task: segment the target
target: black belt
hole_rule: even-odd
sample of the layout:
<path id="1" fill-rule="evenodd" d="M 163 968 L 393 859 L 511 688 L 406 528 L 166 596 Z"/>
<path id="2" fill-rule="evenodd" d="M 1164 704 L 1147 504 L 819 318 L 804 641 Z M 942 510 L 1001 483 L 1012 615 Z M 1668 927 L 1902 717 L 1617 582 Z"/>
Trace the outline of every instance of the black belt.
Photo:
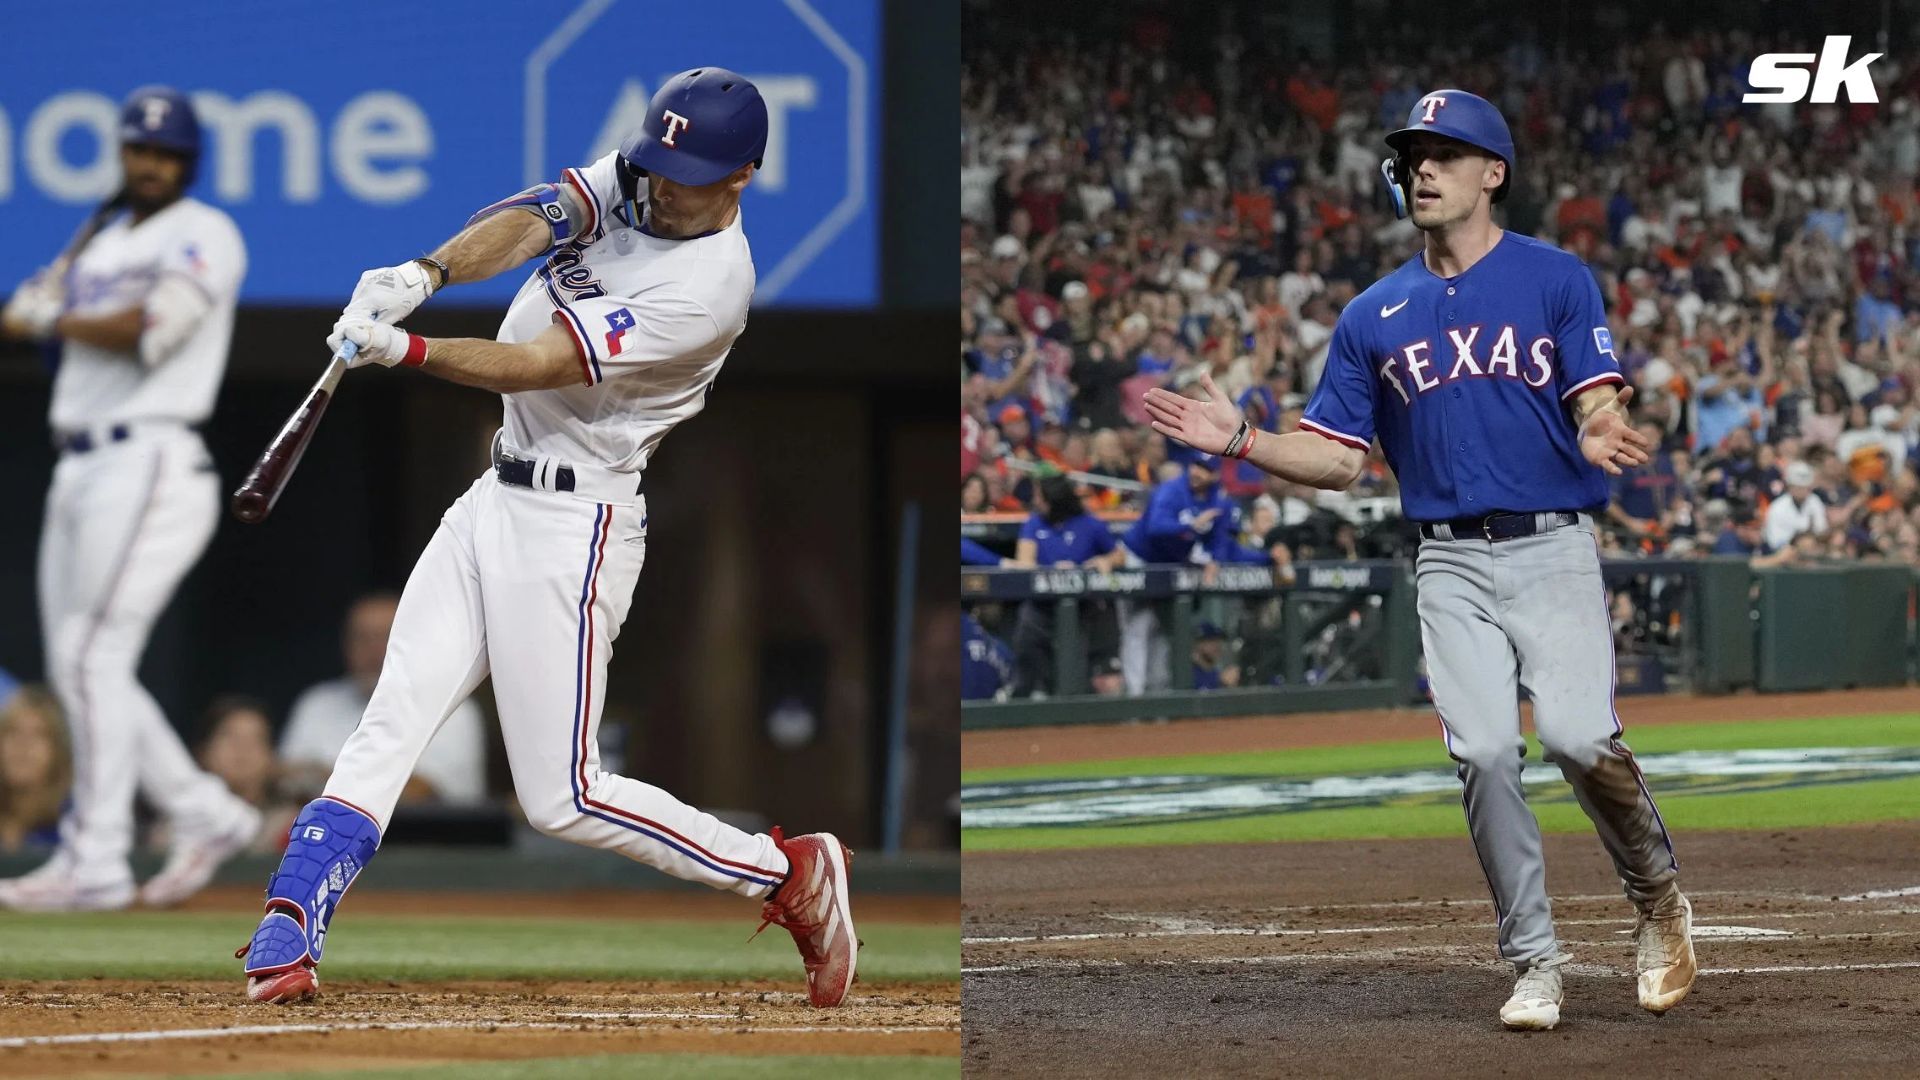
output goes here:
<path id="1" fill-rule="evenodd" d="M 512 457 L 504 454 L 495 454 L 493 466 L 498 480 L 511 485 L 532 488 L 536 488 L 535 479 L 536 462 Z M 556 468 L 553 479 L 553 490 L 571 493 L 575 490 L 575 476 L 571 467 L 562 465 Z M 635 494 L 639 494 L 642 486 L 637 479 Z"/>
<path id="2" fill-rule="evenodd" d="M 108 444 L 123 441 L 131 436 L 132 432 L 128 424 L 116 424 L 109 429 L 101 439 L 96 440 L 91 431 L 83 430 L 67 436 L 56 435 L 54 439 L 55 448 L 64 452 L 85 453 Z"/>
<path id="3" fill-rule="evenodd" d="M 1545 531 L 1538 527 L 1538 513 L 1497 513 L 1481 517 L 1460 518 L 1442 522 L 1420 523 L 1419 535 L 1425 540 L 1438 540 L 1437 528 L 1443 525 L 1450 529 L 1452 538 L 1458 540 L 1476 539 L 1496 542 L 1530 536 L 1555 528 L 1573 525 L 1579 521 L 1579 514 L 1571 512 L 1550 512 L 1545 515 L 1552 524 Z"/>

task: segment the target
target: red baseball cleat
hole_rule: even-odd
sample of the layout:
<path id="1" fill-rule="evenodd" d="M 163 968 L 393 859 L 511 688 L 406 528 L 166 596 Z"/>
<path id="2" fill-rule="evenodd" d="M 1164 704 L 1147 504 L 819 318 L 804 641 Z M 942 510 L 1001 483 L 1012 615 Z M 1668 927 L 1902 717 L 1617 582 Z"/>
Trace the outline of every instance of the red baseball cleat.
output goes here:
<path id="1" fill-rule="evenodd" d="M 777 826 L 770 833 L 790 862 L 789 876 L 764 903 L 762 927 L 778 924 L 790 932 L 801 954 L 806 972 L 811 1004 L 819 1009 L 840 1005 L 855 980 L 858 942 L 850 912 L 848 868 L 852 853 L 831 833 L 806 834 L 788 840 Z"/>
<path id="2" fill-rule="evenodd" d="M 311 1000 L 319 997 L 319 982 L 316 969 L 303 965 L 275 973 L 250 977 L 247 984 L 247 995 L 251 1001 L 269 1004 L 289 1004 Z"/>

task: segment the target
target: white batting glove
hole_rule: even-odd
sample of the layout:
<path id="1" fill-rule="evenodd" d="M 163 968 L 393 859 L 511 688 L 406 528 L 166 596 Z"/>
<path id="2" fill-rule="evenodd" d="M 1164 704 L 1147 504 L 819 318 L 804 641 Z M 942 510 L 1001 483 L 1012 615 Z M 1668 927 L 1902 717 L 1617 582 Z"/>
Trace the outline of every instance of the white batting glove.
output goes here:
<path id="1" fill-rule="evenodd" d="M 433 288 L 426 270 L 417 262 L 410 261 L 394 266 L 366 271 L 362 274 L 348 303 L 342 312 L 341 321 L 363 318 L 389 325 L 400 323 L 433 293 Z M 335 333 L 328 340 L 329 350 L 337 352 L 340 342 L 337 323 Z"/>
<path id="2" fill-rule="evenodd" d="M 376 363 L 389 367 L 399 364 L 417 366 L 424 362 L 426 353 L 425 339 L 396 327 L 386 325 L 364 318 L 345 318 L 336 324 L 330 342 L 336 338 L 358 345 L 358 351 L 348 362 L 349 369 Z"/>
<path id="3" fill-rule="evenodd" d="M 58 275 L 43 270 L 22 284 L 14 293 L 0 313 L 0 322 L 10 334 L 36 341 L 46 340 L 53 335 L 53 327 L 66 308 L 64 288 Z"/>

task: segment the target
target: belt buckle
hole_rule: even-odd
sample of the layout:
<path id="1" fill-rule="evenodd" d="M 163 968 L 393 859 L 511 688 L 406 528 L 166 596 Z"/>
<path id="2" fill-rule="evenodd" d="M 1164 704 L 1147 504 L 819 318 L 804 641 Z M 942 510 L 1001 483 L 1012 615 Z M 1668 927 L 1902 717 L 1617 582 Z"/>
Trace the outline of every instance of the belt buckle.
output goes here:
<path id="1" fill-rule="evenodd" d="M 1492 520 L 1496 515 L 1490 514 L 1483 518 L 1481 526 L 1484 538 L 1489 543 L 1496 542 L 1491 533 Z"/>

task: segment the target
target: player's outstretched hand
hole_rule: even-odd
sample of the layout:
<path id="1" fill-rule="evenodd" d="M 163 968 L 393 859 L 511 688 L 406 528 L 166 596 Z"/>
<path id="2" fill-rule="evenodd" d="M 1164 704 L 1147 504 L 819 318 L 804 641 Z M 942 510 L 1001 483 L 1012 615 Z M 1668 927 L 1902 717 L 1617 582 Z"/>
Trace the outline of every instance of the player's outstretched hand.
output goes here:
<path id="1" fill-rule="evenodd" d="M 1209 374 L 1202 371 L 1201 384 L 1209 398 L 1204 401 L 1190 399 L 1161 388 L 1150 389 L 1143 397 L 1154 430 L 1203 452 L 1217 455 L 1224 452 L 1243 419 L 1241 412 L 1214 383 Z"/>
<path id="2" fill-rule="evenodd" d="M 335 337 L 358 346 L 358 351 L 348 362 L 349 369 L 376 363 L 390 367 L 399 363 L 417 364 L 424 359 L 424 341 L 399 328 L 378 323 L 366 318 L 345 318 L 335 325 Z"/>
<path id="3" fill-rule="evenodd" d="M 433 293 L 433 287 L 429 276 L 421 263 L 411 262 L 367 271 L 362 274 L 348 303 L 328 340 L 329 352 L 337 352 L 341 344 L 340 325 L 357 318 L 389 325 L 400 323 Z"/>
<path id="4" fill-rule="evenodd" d="M 1649 438 L 1635 429 L 1626 417 L 1625 407 L 1633 395 L 1633 387 L 1627 386 L 1621 390 L 1612 402 L 1595 410 L 1582 427 L 1579 440 L 1581 452 L 1588 461 L 1612 475 L 1621 475 L 1624 469 L 1646 464 L 1653 444 Z"/>

